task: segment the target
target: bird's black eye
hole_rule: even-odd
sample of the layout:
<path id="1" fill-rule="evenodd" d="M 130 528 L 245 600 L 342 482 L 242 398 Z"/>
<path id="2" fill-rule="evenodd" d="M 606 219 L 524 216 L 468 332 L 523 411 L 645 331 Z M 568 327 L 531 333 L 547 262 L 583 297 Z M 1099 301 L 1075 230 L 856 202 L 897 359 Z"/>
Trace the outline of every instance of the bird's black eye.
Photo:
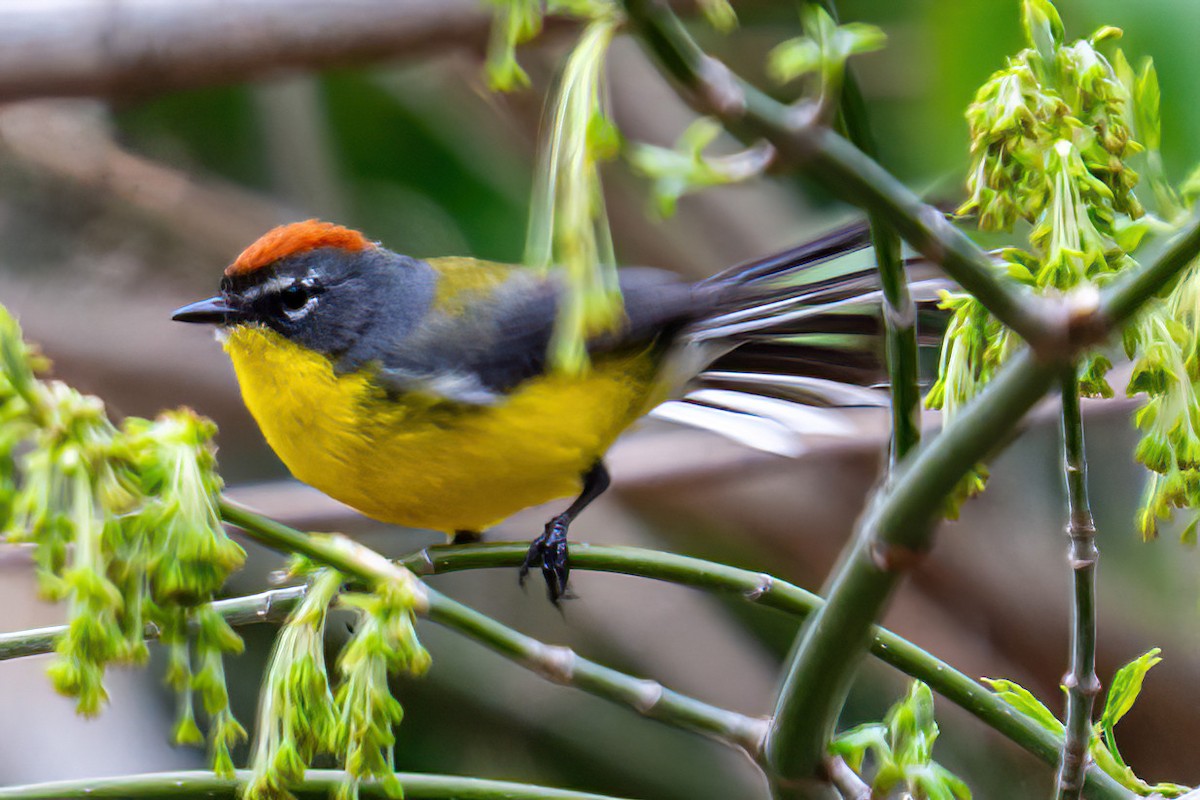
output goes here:
<path id="1" fill-rule="evenodd" d="M 308 289 L 299 283 L 294 283 L 281 291 L 279 295 L 281 305 L 284 309 L 294 311 L 303 308 L 308 301 L 309 295 Z"/>

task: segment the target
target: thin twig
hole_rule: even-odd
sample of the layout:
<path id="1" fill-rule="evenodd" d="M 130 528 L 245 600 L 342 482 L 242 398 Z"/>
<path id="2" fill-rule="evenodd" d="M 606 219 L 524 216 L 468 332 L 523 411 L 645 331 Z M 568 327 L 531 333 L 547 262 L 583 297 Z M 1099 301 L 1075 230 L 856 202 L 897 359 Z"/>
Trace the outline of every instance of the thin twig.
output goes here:
<path id="1" fill-rule="evenodd" d="M 479 612 L 430 589 L 429 619 L 477 641 L 555 683 L 580 689 L 588 693 L 633 709 L 645 716 L 679 728 L 703 734 L 744 751 L 754 760 L 758 761 L 767 728 L 767 721 L 716 707 L 666 688 L 656 681 L 636 678 L 581 657 L 568 647 L 548 645 L 511 629 Z"/>
<path id="2" fill-rule="evenodd" d="M 283 621 L 297 602 L 305 595 L 306 586 L 292 586 L 250 595 L 213 602 L 213 610 L 222 615 L 229 624 L 236 626 L 258 623 L 270 623 Z M 0 634 L 0 661 L 47 653 L 53 650 L 56 642 L 67 630 L 67 625 L 61 625 Z M 145 638 L 150 641 L 158 638 L 160 631 L 157 626 L 150 624 L 145 627 Z"/>
<path id="3" fill-rule="evenodd" d="M 1068 558 L 1072 571 L 1074 587 L 1072 612 L 1071 663 L 1063 684 L 1067 687 L 1066 730 L 1057 779 L 1057 800 L 1079 800 L 1091 736 L 1094 701 L 1102 688 L 1095 670 L 1096 646 L 1096 622 L 1095 589 L 1096 569 L 1099 553 L 1095 543 L 1096 529 L 1088 498 L 1086 456 L 1077 377 L 1073 371 L 1063 377 L 1062 400 L 1062 430 L 1065 476 L 1068 500 Z"/>
<path id="4" fill-rule="evenodd" d="M 871 210 L 868 218 L 884 301 L 885 351 L 891 397 L 892 434 L 889 451 L 889 471 L 919 444 L 921 432 L 921 403 L 917 335 L 917 311 L 911 296 L 903 263 L 900 237 L 882 214 Z M 843 75 L 840 116 L 847 138 L 869 158 L 877 158 L 877 149 L 859 84 L 848 64 Z M 834 0 L 822 0 L 822 5 L 834 20 L 839 20 Z"/>
<path id="5" fill-rule="evenodd" d="M 871 787 L 858 776 L 841 757 L 831 756 L 826 760 L 826 770 L 834 786 L 844 800 L 872 800 L 873 797 Z"/>
<path id="6" fill-rule="evenodd" d="M 884 215 L 872 210 L 868 215 L 873 248 L 877 262 L 884 301 L 885 351 L 891 397 L 892 434 L 889 451 L 889 475 L 904 457 L 919 444 L 921 431 L 921 394 L 919 382 L 919 355 L 917 339 L 917 310 L 910 293 L 903 262 L 900 237 Z M 870 158 L 876 158 L 876 146 L 859 86 L 848 66 L 843 81 L 841 115 L 848 138 Z M 833 2 L 824 3 L 836 20 Z"/>
<path id="7" fill-rule="evenodd" d="M 234 778 L 221 778 L 207 771 L 179 771 L 62 781 L 0 788 L 0 800 L 94 800 L 100 798 L 219 797 L 237 797 L 252 775 L 248 770 L 239 770 Z M 621 800 L 609 796 L 502 781 L 416 773 L 396 773 L 406 798 L 474 800 Z M 346 783 L 346 773 L 338 770 L 311 769 L 307 771 L 305 781 L 288 787 L 292 792 L 307 796 L 331 796 Z M 384 784 L 373 780 L 363 780 L 356 786 L 361 797 L 390 798 Z"/>

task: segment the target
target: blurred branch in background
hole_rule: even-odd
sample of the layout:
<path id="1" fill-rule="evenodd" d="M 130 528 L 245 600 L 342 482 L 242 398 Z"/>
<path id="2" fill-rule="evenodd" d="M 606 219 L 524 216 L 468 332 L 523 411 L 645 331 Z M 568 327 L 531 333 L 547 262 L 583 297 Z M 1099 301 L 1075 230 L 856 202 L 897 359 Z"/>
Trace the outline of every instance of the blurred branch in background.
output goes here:
<path id="1" fill-rule="evenodd" d="M 234 0 L 47 0 L 33 4 L 7 0 L 0 7 L 0 101 L 52 96 L 135 96 L 227 82 L 239 82 L 275 75 L 285 69 L 314 69 L 365 63 L 402 54 L 409 57 L 438 54 L 453 47 L 483 48 L 492 17 L 476 0 Z"/>
<path id="2" fill-rule="evenodd" d="M 103 104 L 87 100 L 21 102 L 0 108 L 0 146 L 5 155 L 50 178 L 71 183 L 128 205 L 157 227 L 168 228 L 192 247 L 226 258 L 259 233 L 289 216 L 284 206 L 230 183 L 196 177 L 128 151 L 116 143 L 112 123 Z"/>

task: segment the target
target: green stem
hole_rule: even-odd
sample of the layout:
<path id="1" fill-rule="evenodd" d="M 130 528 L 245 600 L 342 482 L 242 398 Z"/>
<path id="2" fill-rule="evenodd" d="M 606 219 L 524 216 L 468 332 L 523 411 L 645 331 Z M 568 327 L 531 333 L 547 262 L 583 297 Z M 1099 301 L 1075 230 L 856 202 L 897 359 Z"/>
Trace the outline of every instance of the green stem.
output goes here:
<path id="1" fill-rule="evenodd" d="M 306 586 L 294 586 L 264 592 L 252 595 L 214 602 L 213 609 L 224 617 L 229 624 L 236 626 L 256 623 L 279 622 L 284 620 L 298 601 L 305 596 Z M 67 626 L 63 625 L 0 634 L 0 661 L 47 653 L 53 650 L 56 642 L 67 630 Z M 158 639 L 161 630 L 155 625 L 147 625 L 144 630 L 146 640 Z"/>
<path id="2" fill-rule="evenodd" d="M 753 603 L 804 618 L 821 607 L 824 601 L 817 595 L 768 575 L 690 557 L 637 548 L 577 544 L 572 547 L 572 565 L 574 569 L 610 572 L 733 594 Z M 1063 741 L 1040 727 L 977 682 L 913 644 L 884 629 L 874 627 L 871 651 L 876 657 L 924 683 L 1051 766 L 1055 764 Z M 513 568 L 523 563 L 528 547 L 526 543 L 432 547 L 404 559 L 401 563 L 417 574 L 426 575 L 487 568 Z M 218 602 L 213 606 L 233 624 L 283 619 L 304 595 L 304 585 Z M 51 652 L 55 638 L 66 632 L 65 626 L 5 635 L 6 648 L 0 650 L 0 659 Z M 1084 795 L 1095 800 L 1115 800 L 1129 795 L 1094 766 L 1088 772 Z"/>
<path id="3" fill-rule="evenodd" d="M 617 573 L 734 594 L 758 605 L 806 618 L 825 604 L 819 596 L 772 576 L 690 557 L 636 548 L 580 544 L 571 547 L 572 568 Z M 976 681 L 912 643 L 883 628 L 872 626 L 870 650 L 876 657 L 912 677 L 917 678 L 1050 766 L 1056 765 L 1063 740 L 1019 712 Z M 441 574 L 469 569 L 518 567 L 523 562 L 528 547 L 525 543 L 435 547 L 406 558 L 403 563 L 418 574 Z M 1086 772 L 1085 796 L 1093 800 L 1127 800 L 1134 795 L 1092 764 Z"/>
<path id="4" fill-rule="evenodd" d="M 785 106 L 741 79 L 718 61 L 704 54 L 666 4 L 652 0 L 624 0 L 631 24 L 664 69 L 685 89 L 684 96 L 700 113 L 717 115 L 732 133 L 746 139 L 761 138 L 772 144 L 783 159 L 799 165 L 844 199 L 861 206 L 886 221 L 919 252 L 940 266 L 967 291 L 971 293 L 998 319 L 1018 333 L 1036 349 L 1062 350 L 1061 332 L 1054 323 L 1047 304 L 999 277 L 990 256 L 947 220 L 939 210 L 927 204 L 862 151 L 821 124 L 813 108 Z"/>
<path id="5" fill-rule="evenodd" d="M 250 778 L 250 771 L 239 770 L 234 778 L 220 778 L 206 771 L 179 771 L 62 781 L 0 788 L 0 800 L 94 800 L 98 798 L 235 797 Z M 411 773 L 397 773 L 406 798 L 428 800 L 621 800 L 609 796 L 516 783 L 462 777 Z M 296 794 L 308 796 L 331 796 L 346 782 L 346 772 L 334 770 L 309 769 L 303 782 L 289 787 Z M 358 783 L 358 792 L 365 797 L 389 798 L 384 785 L 377 781 L 365 780 Z"/>
<path id="6" fill-rule="evenodd" d="M 889 457 L 891 471 L 919 443 L 921 430 L 921 403 L 917 335 L 917 311 L 911 296 L 903 263 L 901 238 L 882 214 L 871 210 L 868 215 L 873 248 L 877 262 L 884 301 L 885 349 L 892 403 L 892 434 Z M 878 158 L 877 147 L 860 87 L 848 64 L 844 70 L 840 109 L 840 120 L 848 139 L 869 158 Z M 831 0 L 820 0 L 834 22 L 838 21 L 837 5 Z"/>
<path id="7" fill-rule="evenodd" d="M 807 622 L 791 655 L 776 707 L 775 721 L 767 742 L 767 759 L 781 786 L 820 776 L 828 742 L 860 659 L 869 644 L 872 628 L 902 577 L 932 545 L 934 525 L 946 498 L 964 473 L 1002 443 L 1025 413 L 1042 397 L 1059 371 L 1055 366 L 1038 362 L 1026 351 L 1014 357 L 989 386 L 930 445 L 923 447 L 863 518 L 854 543 L 833 578 L 826 605 Z M 806 781 L 794 792 L 782 792 L 782 796 L 817 797 Z"/>
<path id="8" fill-rule="evenodd" d="M 419 611 L 430 619 L 475 640 L 548 679 L 627 706 L 652 719 L 709 736 L 741 749 L 757 760 L 766 731 L 766 722 L 701 702 L 664 687 L 654 681 L 636 678 L 587 660 L 566 647 L 551 646 L 520 633 L 416 581 L 413 572 L 350 540 L 325 534 L 306 534 L 221 499 L 220 506 L 222 517 L 262 544 L 277 550 L 300 553 L 370 585 L 396 579 L 397 574 L 420 585 L 425 606 Z"/>
<path id="9" fill-rule="evenodd" d="M 753 759 L 758 760 L 767 727 L 766 721 L 716 707 L 673 691 L 652 680 L 635 678 L 581 657 L 569 647 L 548 645 L 511 629 L 473 609 L 431 590 L 428 618 L 477 641 L 555 683 L 580 689 L 588 693 L 633 709 L 645 716 L 679 728 L 703 734 L 743 750 Z"/>
<path id="10" fill-rule="evenodd" d="M 917 310 L 910 293 L 903 262 L 900 237 L 884 216 L 876 211 L 869 211 L 868 218 L 884 301 L 882 310 L 885 327 L 885 352 L 892 402 L 892 437 L 889 451 L 891 471 L 920 442 L 921 424 L 921 402 L 917 334 Z M 876 147 L 859 84 L 847 66 L 842 91 L 841 116 L 848 138 L 870 158 L 876 158 Z M 831 0 L 823 3 L 836 21 L 836 11 Z"/>
<path id="11" fill-rule="evenodd" d="M 1057 800 L 1076 800 L 1080 797 L 1091 735 L 1094 702 L 1101 688 L 1095 669 L 1096 634 L 1095 577 L 1099 553 L 1095 543 L 1096 530 L 1088 496 L 1086 456 L 1077 377 L 1073 371 L 1063 376 L 1062 391 L 1062 428 L 1065 476 L 1069 511 L 1066 531 L 1069 538 L 1068 559 L 1072 569 L 1074 586 L 1072 640 L 1070 669 L 1065 679 L 1067 689 L 1066 730 L 1057 779 Z"/>
<path id="12" fill-rule="evenodd" d="M 244 531 L 251 538 L 273 549 L 292 554 L 298 554 L 336 569 L 345 575 L 372 586 L 384 583 L 399 583 L 412 592 L 417 601 L 415 609 L 418 613 L 424 613 L 426 588 L 409 571 L 398 566 L 378 553 L 341 534 L 317 533 L 305 533 L 258 514 L 236 504 L 223 496 L 218 499 L 218 509 L 222 519 Z"/>

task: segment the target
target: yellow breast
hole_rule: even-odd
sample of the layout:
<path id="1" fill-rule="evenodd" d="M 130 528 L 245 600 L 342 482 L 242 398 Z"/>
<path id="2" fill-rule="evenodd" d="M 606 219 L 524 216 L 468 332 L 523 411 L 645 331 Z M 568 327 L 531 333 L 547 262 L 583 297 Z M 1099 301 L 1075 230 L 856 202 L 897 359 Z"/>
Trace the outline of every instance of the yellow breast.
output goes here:
<path id="1" fill-rule="evenodd" d="M 600 358 L 584 376 L 552 375 L 530 380 L 492 406 L 466 406 L 414 391 L 392 397 L 375 385 L 370 369 L 338 376 L 328 358 L 299 346 L 265 327 L 245 325 L 231 329 L 225 343 L 236 372 L 244 400 L 272 448 L 296 477 L 373 518 L 388 522 L 443 531 L 482 530 L 525 507 L 578 492 L 581 474 L 599 459 L 623 430 L 661 399 L 656 383 L 658 359 L 648 351 Z"/>

